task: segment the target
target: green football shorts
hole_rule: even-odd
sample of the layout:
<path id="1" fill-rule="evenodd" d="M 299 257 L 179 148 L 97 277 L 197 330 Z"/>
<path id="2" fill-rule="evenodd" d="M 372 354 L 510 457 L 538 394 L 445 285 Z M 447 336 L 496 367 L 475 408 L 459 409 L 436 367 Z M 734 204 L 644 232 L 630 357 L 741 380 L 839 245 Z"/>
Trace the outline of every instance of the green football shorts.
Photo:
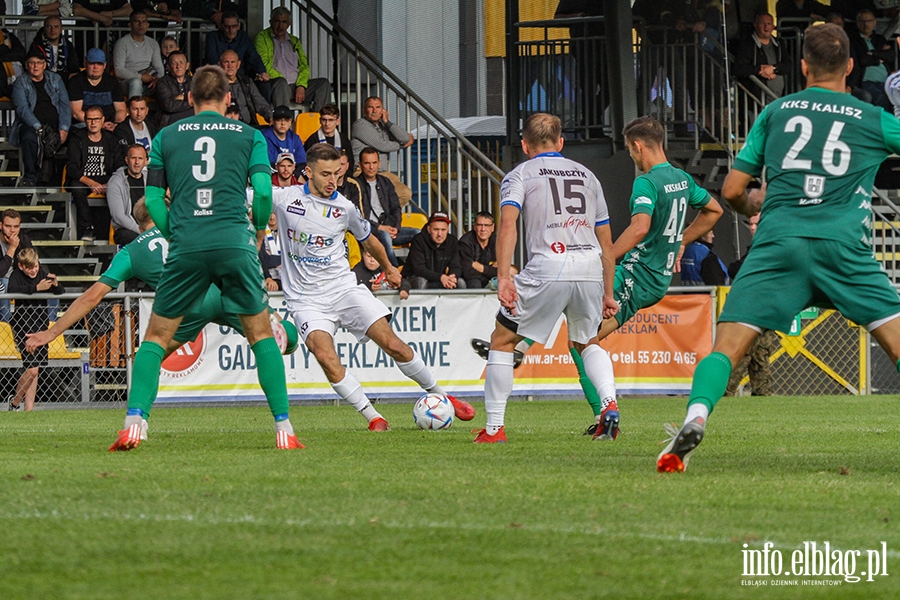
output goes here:
<path id="1" fill-rule="evenodd" d="M 256 252 L 251 248 L 228 248 L 185 253 L 169 254 L 162 276 L 156 291 L 153 313 L 165 318 L 174 318 L 186 315 L 195 303 L 206 296 L 211 284 L 221 289 L 221 306 L 227 315 L 255 315 L 268 308 L 268 294 L 265 288 L 263 272 Z"/>
<path id="2" fill-rule="evenodd" d="M 794 317 L 807 306 L 837 309 L 848 319 L 863 326 L 900 313 L 900 297 L 877 261 L 873 258 L 871 248 L 860 243 L 857 247 L 833 240 L 805 238 L 785 238 L 753 245 L 728 295 L 719 321 L 744 323 L 764 328 L 787 332 Z"/>
<path id="3" fill-rule="evenodd" d="M 633 317 L 640 309 L 652 306 L 658 303 L 666 294 L 671 278 L 659 278 L 639 270 L 641 266 L 629 273 L 621 264 L 616 267 L 614 282 L 613 296 L 619 305 L 619 312 L 614 316 L 620 326 Z"/>

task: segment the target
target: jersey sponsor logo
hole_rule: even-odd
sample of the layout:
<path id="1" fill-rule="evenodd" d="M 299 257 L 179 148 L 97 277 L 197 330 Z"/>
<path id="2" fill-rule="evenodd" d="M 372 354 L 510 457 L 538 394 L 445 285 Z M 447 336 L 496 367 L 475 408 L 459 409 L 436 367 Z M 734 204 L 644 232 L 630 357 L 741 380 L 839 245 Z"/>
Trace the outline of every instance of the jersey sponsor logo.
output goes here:
<path id="1" fill-rule="evenodd" d="M 561 242 L 554 242 L 550 247 L 551 251 L 557 254 L 562 254 L 566 252 L 566 245 Z"/>
<path id="2" fill-rule="evenodd" d="M 572 228 L 576 229 L 580 227 L 590 227 L 590 224 L 588 220 L 584 218 L 569 217 L 569 218 L 562 222 L 547 223 L 546 229 L 555 229 L 560 228 L 567 229 Z"/>
<path id="3" fill-rule="evenodd" d="M 195 209 L 193 213 L 193 216 L 210 216 L 214 215 L 214 211 L 206 209 Z"/>
<path id="4" fill-rule="evenodd" d="M 664 185 L 664 191 L 667 193 L 672 193 L 688 189 L 689 185 L 687 180 L 676 183 Z"/>
<path id="5" fill-rule="evenodd" d="M 199 368 L 203 361 L 203 357 L 206 345 L 206 338 L 205 334 L 202 330 L 196 339 L 183 345 L 177 350 L 163 361 L 161 366 L 168 376 L 175 378 L 182 378 L 188 376 Z"/>
<path id="6" fill-rule="evenodd" d="M 653 202 L 650 198 L 645 196 L 641 196 L 641 197 L 636 198 L 634 202 L 635 205 L 651 205 L 654 203 Z"/>
<path id="7" fill-rule="evenodd" d="M 302 216 L 305 215 L 306 211 L 303 204 L 301 199 L 297 198 L 290 203 L 286 208 L 287 212 L 300 215 Z"/>
<path id="8" fill-rule="evenodd" d="M 314 264 L 328 264 L 332 261 L 330 256 L 321 257 L 309 256 L 300 256 L 296 254 L 288 252 L 288 257 L 292 260 L 299 263 Z"/>
<path id="9" fill-rule="evenodd" d="M 331 247 L 334 243 L 334 239 L 322 236 L 309 234 L 305 232 L 299 232 L 292 229 L 288 229 L 287 232 L 290 239 L 296 243 L 320 247 Z"/>
<path id="10" fill-rule="evenodd" d="M 342 217 L 345 213 L 341 208 L 336 207 L 324 206 L 322 214 L 326 218 L 333 218 L 338 219 Z"/>
<path id="11" fill-rule="evenodd" d="M 806 175 L 805 178 L 804 191 L 808 198 L 809 199 L 815 199 L 820 197 L 824 191 L 825 177 L 820 175 Z M 808 204 L 813 204 L 813 202 L 808 202 Z M 802 200 L 800 204 L 804 204 Z"/>
<path id="12" fill-rule="evenodd" d="M 541 168 L 538 174 L 540 176 L 546 175 L 564 177 L 580 177 L 586 179 L 588 175 L 584 172 L 576 169 L 570 170 L 560 170 Z"/>
<path id="13" fill-rule="evenodd" d="M 197 190 L 196 195 L 196 203 L 201 209 L 205 209 L 209 208 L 212 204 L 212 200 L 213 194 L 212 189 L 206 188 L 202 188 Z"/>

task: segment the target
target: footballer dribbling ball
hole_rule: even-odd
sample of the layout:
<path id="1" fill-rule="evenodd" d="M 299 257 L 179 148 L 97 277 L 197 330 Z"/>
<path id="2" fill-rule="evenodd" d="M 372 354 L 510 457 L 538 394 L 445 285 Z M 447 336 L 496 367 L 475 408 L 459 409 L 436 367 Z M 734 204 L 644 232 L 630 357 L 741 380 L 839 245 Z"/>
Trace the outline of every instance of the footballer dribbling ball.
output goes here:
<path id="1" fill-rule="evenodd" d="M 424 395 L 418 399 L 413 408 L 413 416 L 415 424 L 421 429 L 426 430 L 440 430 L 447 429 L 452 425 L 454 418 L 454 409 L 452 404 L 445 396 L 434 393 L 430 393 Z"/>

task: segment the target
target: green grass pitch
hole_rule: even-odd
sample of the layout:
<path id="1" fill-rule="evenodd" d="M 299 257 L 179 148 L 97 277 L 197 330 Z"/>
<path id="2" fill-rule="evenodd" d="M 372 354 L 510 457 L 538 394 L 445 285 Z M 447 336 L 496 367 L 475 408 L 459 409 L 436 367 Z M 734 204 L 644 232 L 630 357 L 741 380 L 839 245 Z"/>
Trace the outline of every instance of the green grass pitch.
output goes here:
<path id="1" fill-rule="evenodd" d="M 44 411 L 0 414 L 0 599 L 243 598 L 505 598 L 710 598 L 900 598 L 900 404 L 895 396 L 725 399 L 713 415 L 705 439 L 684 475 L 661 475 L 654 472 L 664 422 L 682 421 L 684 398 L 638 398 L 621 400 L 622 433 L 616 442 L 593 442 L 580 434 L 591 418 L 583 401 L 512 402 L 507 409 L 508 445 L 472 445 L 470 428 L 484 425 L 483 404 L 473 424 L 457 421 L 448 432 L 423 432 L 414 428 L 409 403 L 380 406 L 395 430 L 382 434 L 367 433 L 363 419 L 347 406 L 293 407 L 291 415 L 306 451 L 276 452 L 269 413 L 264 407 L 155 409 L 148 441 L 130 453 L 106 452 L 123 417 L 123 410 Z M 743 545 L 759 550 L 772 541 L 789 568 L 791 553 L 807 541 L 863 552 L 855 571 L 866 570 L 865 551 L 887 545 L 886 576 L 833 586 L 782 587 L 774 584 L 789 580 L 844 581 L 839 577 L 743 577 Z"/>

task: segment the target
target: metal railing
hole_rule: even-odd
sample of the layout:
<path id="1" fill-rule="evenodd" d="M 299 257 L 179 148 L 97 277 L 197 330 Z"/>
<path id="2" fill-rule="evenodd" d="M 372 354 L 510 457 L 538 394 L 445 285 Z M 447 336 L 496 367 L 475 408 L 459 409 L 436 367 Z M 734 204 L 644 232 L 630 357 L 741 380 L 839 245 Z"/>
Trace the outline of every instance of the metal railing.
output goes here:
<path id="1" fill-rule="evenodd" d="M 353 120 L 363 117 L 364 100 L 371 96 L 380 96 L 391 120 L 414 135 L 413 145 L 389 155 L 389 164 L 381 167 L 397 173 L 412 190 L 412 199 L 421 210 L 428 213 L 441 209 L 449 213 L 453 222 L 453 232 L 458 235 L 470 229 L 477 211 L 487 210 L 499 215 L 499 185 L 505 173 L 497 164 L 502 161 L 499 154 L 487 154 L 458 131 L 326 13 L 313 2 L 302 4 L 295 1 L 267 0 L 264 12 L 286 5 L 292 12 L 292 32 L 303 40 L 310 64 L 310 77 L 330 79 L 342 117 L 342 129 L 351 137 Z"/>

